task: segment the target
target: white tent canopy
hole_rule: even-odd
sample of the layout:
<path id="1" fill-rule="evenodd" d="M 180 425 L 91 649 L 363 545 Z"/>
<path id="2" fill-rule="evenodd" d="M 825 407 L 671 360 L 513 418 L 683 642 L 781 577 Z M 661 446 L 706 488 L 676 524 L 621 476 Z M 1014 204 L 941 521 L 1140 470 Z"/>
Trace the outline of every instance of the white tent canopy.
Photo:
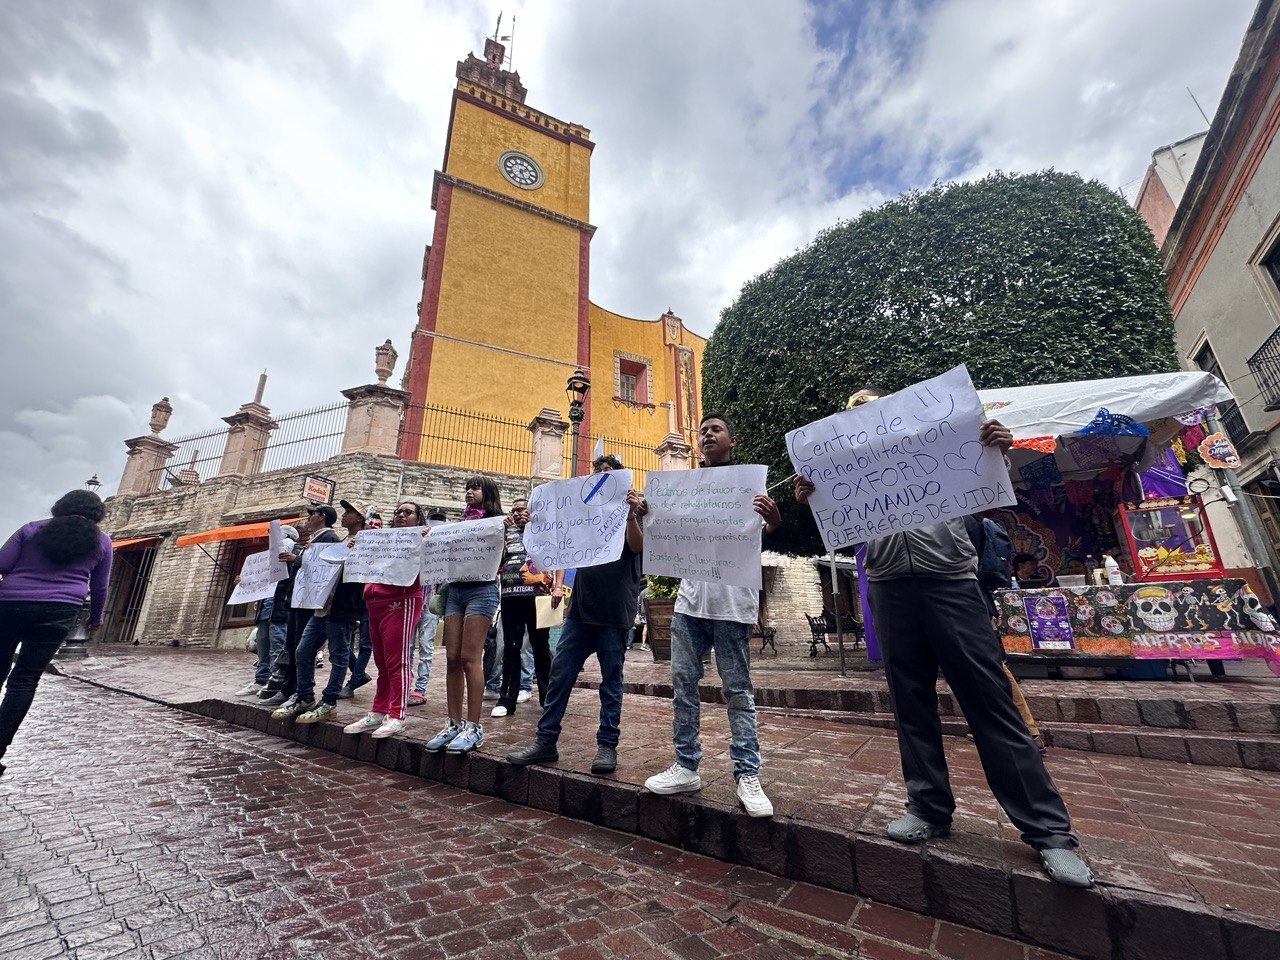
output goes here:
<path id="1" fill-rule="evenodd" d="M 1112 414 L 1121 414 L 1145 424 L 1207 408 L 1234 398 L 1225 384 L 1212 374 L 1196 371 L 984 390 L 978 392 L 989 417 L 998 420 L 1011 430 L 1016 439 L 1074 434 L 1091 422 L 1102 407 Z"/>

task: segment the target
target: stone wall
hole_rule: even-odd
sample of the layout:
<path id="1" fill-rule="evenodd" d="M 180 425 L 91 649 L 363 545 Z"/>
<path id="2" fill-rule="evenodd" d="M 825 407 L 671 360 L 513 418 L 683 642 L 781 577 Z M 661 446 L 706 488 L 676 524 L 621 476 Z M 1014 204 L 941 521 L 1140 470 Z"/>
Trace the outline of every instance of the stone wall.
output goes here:
<path id="1" fill-rule="evenodd" d="M 474 473 L 460 468 L 401 460 L 394 456 L 354 453 L 304 468 L 243 477 L 215 477 L 193 487 L 169 490 L 135 498 L 114 497 L 107 500 L 108 513 L 103 525 L 115 540 L 147 536 L 162 536 L 135 636 L 141 644 L 209 646 L 237 643 L 245 631 L 217 631 L 226 580 L 212 559 L 198 546 L 176 547 L 176 537 L 222 526 L 301 515 L 307 503 L 300 496 L 304 476 L 320 475 L 336 481 L 335 499 L 352 498 L 375 507 L 389 524 L 394 504 L 409 498 L 427 507 L 442 507 L 451 518 L 460 516 L 465 480 Z M 527 496 L 532 484 L 529 477 L 489 473 L 499 484 L 505 506 L 518 496 Z M 222 549 L 218 542 L 203 547 L 217 557 Z M 107 623 L 107 640 L 113 627 Z"/>

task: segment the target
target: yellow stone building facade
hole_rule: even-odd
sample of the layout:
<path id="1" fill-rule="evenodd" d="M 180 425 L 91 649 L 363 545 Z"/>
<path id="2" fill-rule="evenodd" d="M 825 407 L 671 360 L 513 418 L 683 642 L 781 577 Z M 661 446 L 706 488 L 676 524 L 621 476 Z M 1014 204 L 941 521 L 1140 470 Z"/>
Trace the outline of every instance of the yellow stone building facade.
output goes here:
<path id="1" fill-rule="evenodd" d="M 432 203 L 437 219 L 423 265 L 423 291 L 403 385 L 410 395 L 399 452 L 406 459 L 472 467 L 474 444 L 431 425 L 440 410 L 458 410 L 503 422 L 527 423 L 542 411 L 565 409 L 565 381 L 578 368 L 591 379 L 577 456 L 587 462 L 596 439 L 602 437 L 606 451 L 626 455 L 692 441 L 699 417 L 700 366 L 705 342 L 670 311 L 652 320 L 624 317 L 589 302 L 590 246 L 596 227 L 590 223 L 590 161 L 595 146 L 586 127 L 554 118 L 527 105 L 519 75 L 504 68 L 505 47 L 488 39 L 483 60 L 471 55 L 458 66 L 443 166 L 435 175 Z M 513 450 L 498 467 L 513 474 L 529 470 Z"/>

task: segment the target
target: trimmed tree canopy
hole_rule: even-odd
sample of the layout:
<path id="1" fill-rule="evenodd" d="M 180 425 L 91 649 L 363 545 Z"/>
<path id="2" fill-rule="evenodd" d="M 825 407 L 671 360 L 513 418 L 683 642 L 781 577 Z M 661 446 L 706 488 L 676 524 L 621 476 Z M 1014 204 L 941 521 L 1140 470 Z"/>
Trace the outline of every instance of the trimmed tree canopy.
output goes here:
<path id="1" fill-rule="evenodd" d="M 768 464 L 773 484 L 792 473 L 783 442 L 785 432 L 839 410 L 859 384 L 870 382 L 894 391 L 965 362 L 978 388 L 1102 378 L 1175 370 L 1177 363 L 1165 281 L 1151 233 L 1135 211 L 1103 185 L 1051 170 L 1027 175 L 994 174 L 974 183 L 946 185 L 908 194 L 821 233 L 812 244 L 745 285 L 736 302 L 726 309 L 708 344 L 702 366 L 704 411 L 722 411 L 740 425 L 736 460 Z M 812 519 L 779 488 L 786 521 L 779 547 L 808 554 L 822 550 Z"/>

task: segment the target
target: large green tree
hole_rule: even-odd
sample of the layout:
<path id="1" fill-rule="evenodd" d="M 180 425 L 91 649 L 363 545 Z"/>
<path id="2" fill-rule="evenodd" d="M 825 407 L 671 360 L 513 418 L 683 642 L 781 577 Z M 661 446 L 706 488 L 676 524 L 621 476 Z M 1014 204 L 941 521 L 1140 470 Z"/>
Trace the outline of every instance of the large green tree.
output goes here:
<path id="1" fill-rule="evenodd" d="M 943 185 L 905 195 L 822 233 L 808 246 L 745 285 L 712 334 L 703 363 L 703 411 L 723 411 L 741 426 L 737 460 L 769 464 L 773 483 L 792 473 L 783 442 L 785 432 L 840 409 L 859 383 L 874 382 L 894 391 L 964 362 L 979 388 L 1113 377 L 1178 369 L 1165 281 L 1151 233 L 1135 211 L 1106 186 L 1053 170 L 1024 175 L 993 174 L 977 182 Z M 812 522 L 784 490 L 778 490 L 787 518 L 781 548 L 804 553 L 822 549 Z"/>

